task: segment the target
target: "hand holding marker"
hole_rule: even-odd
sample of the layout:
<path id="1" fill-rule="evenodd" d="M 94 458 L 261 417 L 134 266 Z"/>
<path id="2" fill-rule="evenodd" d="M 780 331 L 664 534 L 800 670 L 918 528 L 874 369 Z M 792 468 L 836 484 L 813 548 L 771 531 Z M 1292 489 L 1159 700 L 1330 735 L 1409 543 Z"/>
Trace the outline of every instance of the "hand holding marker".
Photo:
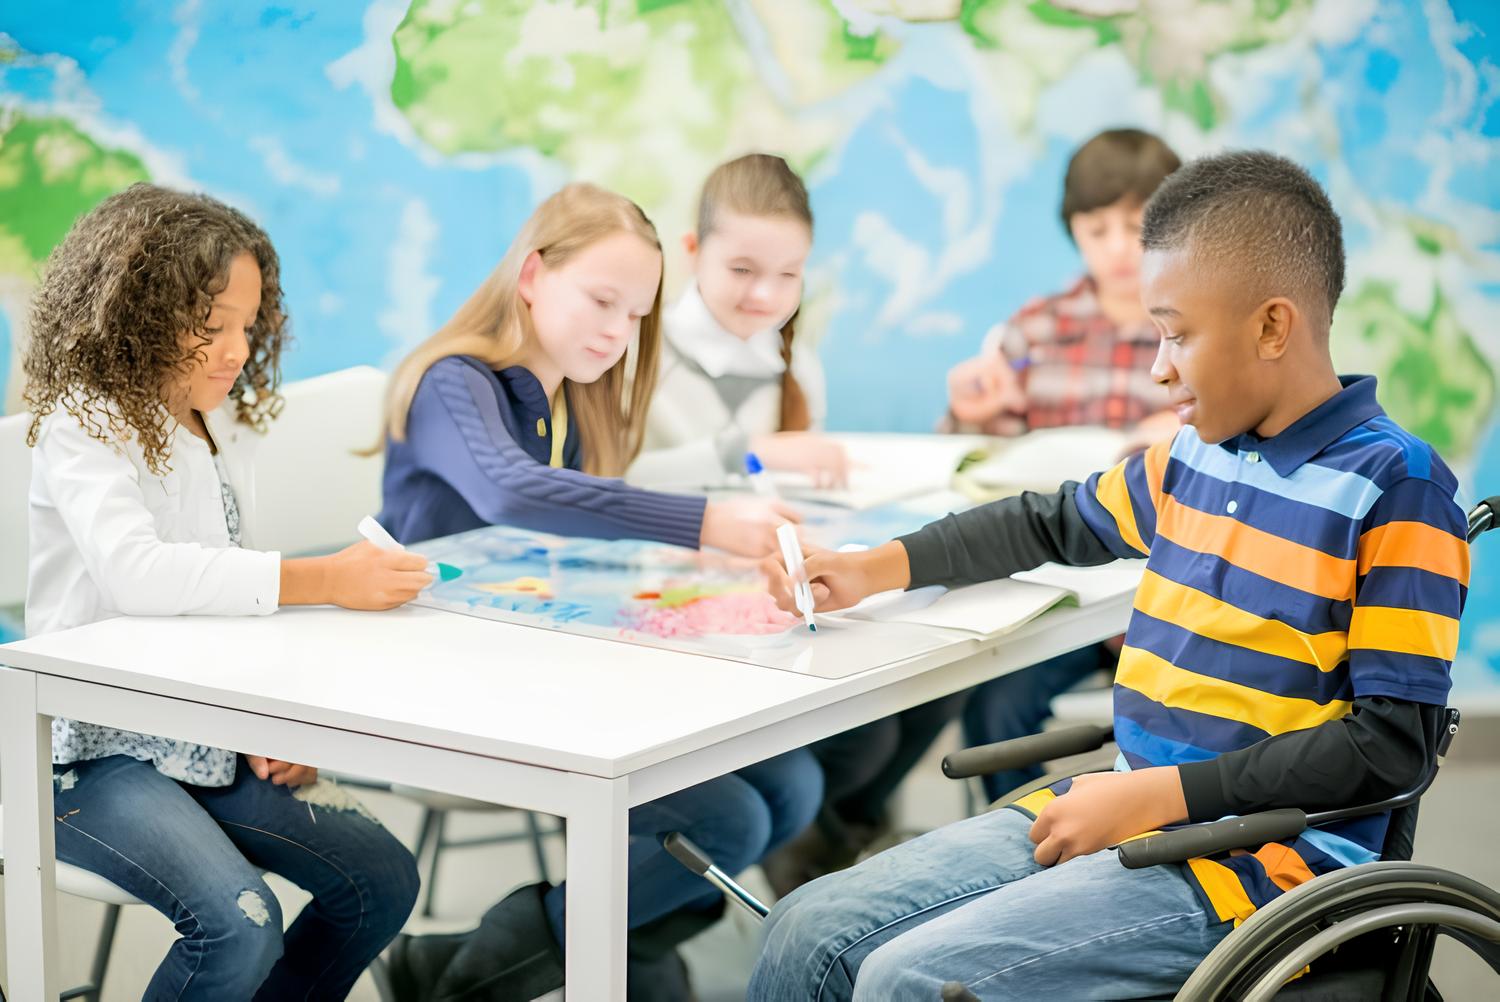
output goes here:
<path id="1" fill-rule="evenodd" d="M 799 611 L 804 617 L 811 631 L 816 632 L 816 624 L 813 612 L 814 602 L 799 539 L 792 523 L 783 523 L 777 527 L 776 534 L 787 570 L 793 581 L 794 599 Z M 756 454 L 750 451 L 745 458 L 746 474 L 756 494 L 770 498 L 780 498 L 779 493 Z"/>
<path id="2" fill-rule="evenodd" d="M 374 517 L 366 515 L 358 525 L 358 531 L 363 537 L 378 548 L 391 552 L 402 552 L 406 548 L 393 538 Z M 426 570 L 436 581 L 447 582 L 455 579 L 462 575 L 461 569 L 445 563 L 429 563 Z"/>
<path id="3" fill-rule="evenodd" d="M 814 602 L 811 587 L 800 544 L 794 527 L 789 523 L 782 523 L 777 530 L 777 536 L 788 573 L 793 583 L 793 597 L 798 610 L 803 616 L 811 631 L 816 632 L 817 627 L 814 615 Z"/>
<path id="4" fill-rule="evenodd" d="M 745 457 L 746 475 L 754 492 L 759 496 L 775 499 L 780 497 L 779 492 L 764 467 L 758 456 L 753 452 L 748 452 Z"/>

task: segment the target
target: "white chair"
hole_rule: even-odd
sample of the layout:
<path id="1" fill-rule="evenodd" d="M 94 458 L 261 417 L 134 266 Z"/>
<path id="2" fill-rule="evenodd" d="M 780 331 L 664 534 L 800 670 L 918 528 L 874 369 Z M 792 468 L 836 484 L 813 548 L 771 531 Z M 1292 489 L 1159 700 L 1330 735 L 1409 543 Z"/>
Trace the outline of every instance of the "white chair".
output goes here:
<path id="1" fill-rule="evenodd" d="M 386 376 L 374 367 L 359 366 L 284 385 L 284 409 L 271 424 L 255 455 L 257 517 L 255 543 L 258 547 L 293 554 L 328 552 L 358 540 L 357 521 L 380 509 L 383 450 L 361 455 L 380 443 Z"/>
<path id="2" fill-rule="evenodd" d="M 88 1002 L 99 1002 L 112 948 L 121 908 L 127 905 L 142 904 L 137 898 L 96 874 L 66 863 L 58 862 L 56 866 L 56 886 L 59 891 L 77 897 L 102 903 L 106 906 L 87 983 L 65 990 L 60 996 L 60 1000 L 82 999 Z M 4 874 L 3 831 L 3 805 L 0 805 L 0 875 Z"/>
<path id="3" fill-rule="evenodd" d="M 28 563 L 28 537 L 27 496 L 31 473 L 31 450 L 25 445 L 25 438 L 32 416 L 24 413 L 0 417 L 0 503 L 0 609 L 23 606 L 25 599 Z"/>

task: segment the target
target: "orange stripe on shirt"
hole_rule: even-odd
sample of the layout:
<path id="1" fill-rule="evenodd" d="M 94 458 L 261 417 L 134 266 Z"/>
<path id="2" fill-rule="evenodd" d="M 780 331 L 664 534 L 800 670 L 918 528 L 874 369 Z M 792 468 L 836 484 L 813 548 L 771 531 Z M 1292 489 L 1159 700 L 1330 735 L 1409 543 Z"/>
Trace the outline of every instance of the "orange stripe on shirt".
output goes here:
<path id="1" fill-rule="evenodd" d="M 1299 885 L 1312 879 L 1314 875 L 1296 851 L 1289 846 L 1278 843 L 1267 843 L 1254 853 L 1255 858 L 1260 862 L 1270 880 L 1283 891 L 1289 891 Z"/>
<path id="2" fill-rule="evenodd" d="M 1194 552 L 1218 556 L 1239 568 L 1308 593 L 1332 600 L 1350 600 L 1354 597 L 1355 561 L 1336 557 L 1237 521 L 1231 517 L 1206 513 L 1185 505 L 1168 495 L 1159 509 L 1157 534 Z"/>
<path id="3" fill-rule="evenodd" d="M 1143 455 L 1146 481 L 1153 507 L 1160 513 L 1162 505 L 1162 488 L 1166 469 L 1170 456 L 1172 441 L 1168 440 L 1157 444 L 1147 449 Z"/>
<path id="4" fill-rule="evenodd" d="M 1236 925 L 1248 918 L 1256 909 L 1234 871 L 1212 860 L 1202 858 L 1188 859 L 1188 865 L 1214 908 L 1219 921 L 1233 921 Z"/>
<path id="5" fill-rule="evenodd" d="M 1451 617 L 1424 611 L 1400 608 L 1356 605 L 1351 620 L 1347 644 L 1350 649 L 1368 649 L 1410 654 L 1451 661 L 1456 654 L 1460 621 Z"/>
<path id="6" fill-rule="evenodd" d="M 1149 552 L 1140 535 L 1125 475 L 1126 463 L 1122 462 L 1099 476 L 1095 495 L 1097 501 L 1114 517 L 1123 542 L 1143 555 Z"/>
<path id="7" fill-rule="evenodd" d="M 1361 537 L 1359 548 L 1358 573 L 1365 576 L 1375 566 L 1411 567 L 1454 578 L 1467 588 L 1470 571 L 1470 549 L 1467 543 L 1450 533 L 1430 524 L 1405 521 L 1393 521 L 1371 530 Z"/>

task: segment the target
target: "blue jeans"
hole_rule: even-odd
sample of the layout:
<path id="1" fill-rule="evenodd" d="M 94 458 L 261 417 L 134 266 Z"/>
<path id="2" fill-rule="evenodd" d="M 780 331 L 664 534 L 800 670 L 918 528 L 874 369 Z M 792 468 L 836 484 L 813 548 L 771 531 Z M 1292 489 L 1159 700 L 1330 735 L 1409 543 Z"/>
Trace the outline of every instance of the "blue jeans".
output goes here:
<path id="1" fill-rule="evenodd" d="M 1179 865 L 1126 870 L 1109 849 L 1048 868 L 1034 862 L 1028 817 L 1005 808 L 947 826 L 799 888 L 777 905 L 764 925 L 765 945 L 747 992 L 750 1002 L 936 1000 L 945 981 L 961 981 L 983 1000 L 1130 999 L 1171 994 L 1233 926 L 1208 914 Z"/>
<path id="2" fill-rule="evenodd" d="M 717 889 L 669 855 L 662 846 L 662 837 L 673 831 L 681 832 L 703 849 L 726 873 L 737 874 L 806 828 L 815 817 L 823 795 L 822 771 L 809 751 L 803 747 L 633 808 L 629 817 L 627 924 L 632 930 L 680 909 L 708 909 L 722 897 Z M 557 942 L 564 943 L 565 884 L 549 890 L 544 903 Z"/>
<path id="3" fill-rule="evenodd" d="M 149 982 L 143 999 L 217 1002 L 343 999 L 360 974 L 400 930 L 415 903 L 419 880 L 412 854 L 343 790 L 325 781 L 294 790 L 257 779 L 243 758 L 237 760 L 235 781 L 228 787 L 208 788 L 179 783 L 157 772 L 153 764 L 120 755 L 53 767 L 57 858 L 102 876 L 172 919 L 179 935 Z M 279 903 L 261 878 L 262 869 L 279 874 L 310 893 L 313 898 L 284 933 Z"/>
<path id="4" fill-rule="evenodd" d="M 1051 715 L 1051 701 L 1102 668 L 1110 667 L 1117 659 L 1104 644 L 1092 644 L 983 683 L 971 691 L 962 718 L 965 748 L 1036 734 Z M 981 781 L 990 802 L 1043 775 L 1039 766 L 987 774 Z"/>

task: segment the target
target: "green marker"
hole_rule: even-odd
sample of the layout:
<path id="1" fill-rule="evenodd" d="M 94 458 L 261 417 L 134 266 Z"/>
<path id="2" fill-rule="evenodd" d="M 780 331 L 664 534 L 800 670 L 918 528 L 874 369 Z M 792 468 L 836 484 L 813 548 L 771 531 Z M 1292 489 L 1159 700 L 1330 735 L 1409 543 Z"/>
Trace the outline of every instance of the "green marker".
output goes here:
<path id="1" fill-rule="evenodd" d="M 403 552 L 406 548 L 393 538 L 374 517 L 366 515 L 359 523 L 358 531 L 364 538 L 380 549 L 392 552 Z M 449 582 L 461 576 L 462 570 L 455 566 L 444 563 L 429 563 L 426 569 L 428 573 L 441 582 Z"/>

